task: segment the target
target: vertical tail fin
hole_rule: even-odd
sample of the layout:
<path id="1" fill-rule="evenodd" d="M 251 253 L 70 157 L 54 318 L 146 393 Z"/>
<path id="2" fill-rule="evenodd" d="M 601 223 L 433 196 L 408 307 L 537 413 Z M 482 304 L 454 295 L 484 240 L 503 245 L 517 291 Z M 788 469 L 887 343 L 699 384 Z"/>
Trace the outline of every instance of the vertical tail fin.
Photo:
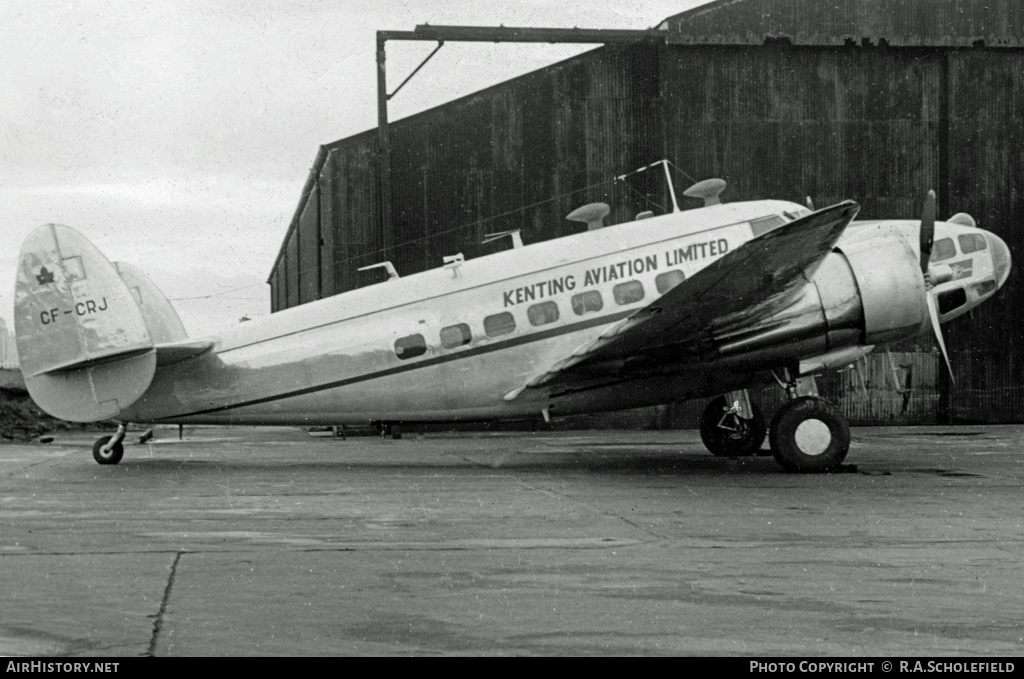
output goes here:
<path id="1" fill-rule="evenodd" d="M 85 237 L 67 226 L 48 224 L 33 231 L 22 245 L 15 289 L 15 331 L 21 367 L 29 393 L 40 407 L 56 417 L 74 421 L 91 421 L 113 417 L 136 401 L 147 389 L 155 373 L 156 355 L 146 321 L 130 290 L 112 264 Z"/>
<path id="2" fill-rule="evenodd" d="M 132 294 L 141 313 L 153 344 L 160 344 L 176 342 L 187 339 L 187 332 L 176 311 L 171 303 L 145 273 L 133 265 L 123 262 L 114 262 L 114 266 Z"/>

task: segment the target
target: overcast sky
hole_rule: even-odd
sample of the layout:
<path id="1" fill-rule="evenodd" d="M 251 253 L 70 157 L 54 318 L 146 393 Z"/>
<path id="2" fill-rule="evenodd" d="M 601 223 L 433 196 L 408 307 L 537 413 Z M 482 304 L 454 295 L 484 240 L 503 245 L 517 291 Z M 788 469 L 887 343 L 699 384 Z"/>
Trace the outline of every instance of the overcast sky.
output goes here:
<path id="1" fill-rule="evenodd" d="M 269 314 L 267 278 L 319 146 L 376 127 L 375 30 L 412 30 L 422 24 L 644 29 L 706 0 L 463 0 L 231 0 L 89 0 L 83 1 L 1 0 L 0 15 L 0 316 L 10 322 L 16 262 L 22 240 L 35 226 L 56 221 L 79 229 L 112 260 L 128 261 L 142 268 L 175 304 L 191 336 L 210 334 L 242 317 Z M 448 43 L 389 104 L 392 121 L 587 50 L 591 46 Z M 388 42 L 389 91 L 393 89 L 436 45 L 424 42 Z"/>

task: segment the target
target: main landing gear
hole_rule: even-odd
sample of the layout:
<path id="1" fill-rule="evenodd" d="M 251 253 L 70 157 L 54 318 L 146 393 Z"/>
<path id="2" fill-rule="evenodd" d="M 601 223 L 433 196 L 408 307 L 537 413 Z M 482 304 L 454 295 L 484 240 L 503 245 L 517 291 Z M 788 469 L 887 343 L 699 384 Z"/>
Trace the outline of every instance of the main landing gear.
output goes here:
<path id="1" fill-rule="evenodd" d="M 775 377 L 790 399 L 778 411 L 768 429 L 769 444 L 774 458 L 787 471 L 805 473 L 833 472 L 839 469 L 848 452 L 850 444 L 849 424 L 838 408 L 818 396 L 813 377 L 793 378 L 788 371 L 783 371 L 783 378 Z M 736 456 L 752 454 L 758 450 L 764 438 L 765 426 L 763 417 L 751 403 L 745 390 L 729 393 L 712 401 L 704 412 L 700 425 L 701 437 L 710 452 L 718 456 Z"/>
<path id="2" fill-rule="evenodd" d="M 845 418 L 836 407 L 816 396 L 803 396 L 787 403 L 779 411 L 773 420 L 769 437 L 770 447 L 777 462 L 787 471 L 808 473 L 836 471 L 845 458 L 850 446 L 850 429 Z"/>
<path id="3" fill-rule="evenodd" d="M 700 420 L 700 435 L 706 447 L 713 455 L 723 457 L 736 457 L 753 455 L 759 450 L 766 436 L 767 428 L 765 420 L 759 409 L 750 401 L 749 396 L 745 390 L 740 392 L 730 392 L 711 401 L 706 408 Z"/>

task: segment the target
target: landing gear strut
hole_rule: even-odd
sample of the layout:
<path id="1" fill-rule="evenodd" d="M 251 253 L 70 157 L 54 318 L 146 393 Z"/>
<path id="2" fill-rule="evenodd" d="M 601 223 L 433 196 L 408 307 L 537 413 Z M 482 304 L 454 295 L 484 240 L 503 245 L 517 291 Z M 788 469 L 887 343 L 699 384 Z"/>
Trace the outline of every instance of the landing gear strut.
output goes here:
<path id="1" fill-rule="evenodd" d="M 705 409 L 700 421 L 700 432 L 702 440 L 707 448 L 713 455 L 723 457 L 736 457 L 753 455 L 759 450 L 765 438 L 767 429 L 765 420 L 759 409 L 751 402 L 745 391 L 730 393 L 712 400 Z"/>
<path id="2" fill-rule="evenodd" d="M 127 430 L 125 424 L 120 424 L 115 434 L 111 436 L 105 436 L 98 439 L 94 443 L 92 451 L 94 459 L 100 464 L 117 464 L 122 459 L 124 450 L 122 442 L 125 436 Z"/>
<path id="3" fill-rule="evenodd" d="M 770 428 L 769 441 L 773 456 L 786 471 L 806 473 L 832 472 L 838 469 L 848 453 L 850 442 L 849 424 L 838 408 L 818 396 L 813 377 L 792 378 L 787 370 L 784 381 L 776 377 L 791 399 L 776 413 Z"/>
<path id="4" fill-rule="evenodd" d="M 377 427 L 381 439 L 386 439 L 389 435 L 393 440 L 398 440 L 402 438 L 400 427 L 397 423 L 393 423 L 381 421 L 378 421 L 372 424 Z"/>

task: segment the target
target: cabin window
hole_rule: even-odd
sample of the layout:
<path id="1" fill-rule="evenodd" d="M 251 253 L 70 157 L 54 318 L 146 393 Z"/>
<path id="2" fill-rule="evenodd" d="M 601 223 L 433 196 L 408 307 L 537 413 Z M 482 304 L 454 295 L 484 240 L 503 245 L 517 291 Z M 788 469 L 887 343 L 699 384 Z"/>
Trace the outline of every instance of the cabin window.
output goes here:
<path id="1" fill-rule="evenodd" d="M 420 334 L 415 334 L 400 338 L 395 343 L 395 352 L 399 359 L 404 360 L 423 355 L 427 349 L 424 337 Z"/>
<path id="2" fill-rule="evenodd" d="M 958 288 L 942 293 L 938 296 L 938 301 L 939 313 L 945 315 L 964 305 L 967 301 L 966 293 L 963 288 Z"/>
<path id="3" fill-rule="evenodd" d="M 539 326 L 556 322 L 559 318 L 559 312 L 557 304 L 552 301 L 547 301 L 530 306 L 527 310 L 529 322 L 534 326 Z"/>
<path id="4" fill-rule="evenodd" d="M 472 339 L 471 331 L 468 325 L 463 323 L 442 328 L 440 332 L 440 338 L 442 347 L 446 349 L 454 348 L 466 345 L 470 343 Z"/>
<path id="5" fill-rule="evenodd" d="M 785 220 L 780 215 L 770 215 L 763 217 L 754 219 L 750 221 L 753 236 L 759 236 L 784 224 Z"/>
<path id="6" fill-rule="evenodd" d="M 955 247 L 952 238 L 943 238 L 934 242 L 932 253 L 930 260 L 936 262 L 951 258 L 957 255 Z"/>
<path id="7" fill-rule="evenodd" d="M 573 310 L 576 315 L 583 315 L 589 313 L 600 311 L 603 307 L 603 299 L 601 293 L 596 290 L 590 290 L 574 295 L 571 299 L 571 305 Z"/>
<path id="8" fill-rule="evenodd" d="M 664 294 L 681 283 L 685 280 L 685 274 L 680 270 L 672 270 L 658 275 L 655 280 L 657 290 L 659 294 Z"/>
<path id="9" fill-rule="evenodd" d="M 618 305 L 627 305 L 641 301 L 644 297 L 644 291 L 642 283 L 634 280 L 616 285 L 613 289 L 613 295 L 615 300 Z"/>
<path id="10" fill-rule="evenodd" d="M 513 316 L 510 312 L 504 312 L 489 316 L 484 319 L 484 329 L 487 336 L 494 337 L 511 333 L 516 329 L 515 320 Z"/>
<path id="11" fill-rule="evenodd" d="M 967 254 L 980 251 L 985 250 L 987 246 L 986 240 L 983 235 L 974 233 L 964 234 L 958 236 L 959 247 L 963 254 Z"/>

